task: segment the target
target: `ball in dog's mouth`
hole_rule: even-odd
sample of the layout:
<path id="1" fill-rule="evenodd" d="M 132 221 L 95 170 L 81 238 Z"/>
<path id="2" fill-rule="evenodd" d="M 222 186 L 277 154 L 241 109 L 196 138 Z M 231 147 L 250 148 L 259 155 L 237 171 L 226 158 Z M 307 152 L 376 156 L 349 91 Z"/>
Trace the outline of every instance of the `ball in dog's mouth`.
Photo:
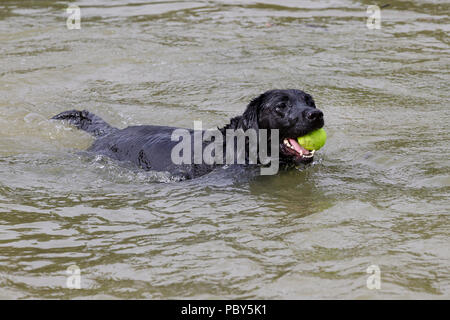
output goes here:
<path id="1" fill-rule="evenodd" d="M 305 135 L 297 138 L 297 140 L 298 144 L 308 150 L 319 150 L 325 145 L 327 137 L 326 131 L 322 128 L 320 128 L 312 131 Z"/>
<path id="2" fill-rule="evenodd" d="M 304 164 L 312 162 L 315 152 L 324 146 L 326 141 L 326 134 L 325 129 L 321 128 L 310 132 L 307 134 L 300 137 L 294 138 L 285 138 L 283 139 L 280 147 L 283 154 L 290 156 L 292 156 L 294 161 L 297 165 L 302 163 Z"/>
<path id="3" fill-rule="evenodd" d="M 313 156 L 314 156 L 315 150 L 308 150 L 300 145 L 297 141 L 296 139 L 290 138 L 285 138 L 283 141 L 284 148 L 285 152 L 293 156 L 297 159 L 298 157 L 298 160 L 312 160 Z"/>

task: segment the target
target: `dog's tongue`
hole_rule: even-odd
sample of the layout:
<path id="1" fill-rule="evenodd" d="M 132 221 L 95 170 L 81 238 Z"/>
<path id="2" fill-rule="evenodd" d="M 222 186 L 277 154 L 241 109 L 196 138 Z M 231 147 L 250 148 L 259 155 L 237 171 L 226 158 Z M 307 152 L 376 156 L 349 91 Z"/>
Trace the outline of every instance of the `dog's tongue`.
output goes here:
<path id="1" fill-rule="evenodd" d="M 310 152 L 306 149 L 304 148 L 300 145 L 298 143 L 296 140 L 297 139 L 288 138 L 289 142 L 299 154 L 306 155 L 308 155 Z"/>

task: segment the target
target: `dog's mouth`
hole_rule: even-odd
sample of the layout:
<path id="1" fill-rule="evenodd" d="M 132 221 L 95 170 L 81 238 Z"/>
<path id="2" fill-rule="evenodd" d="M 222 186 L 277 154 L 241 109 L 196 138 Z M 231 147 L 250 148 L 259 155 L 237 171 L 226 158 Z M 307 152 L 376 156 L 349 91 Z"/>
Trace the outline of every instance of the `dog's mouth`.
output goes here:
<path id="1" fill-rule="evenodd" d="M 295 162 L 300 163 L 308 163 L 312 161 L 314 156 L 315 150 L 310 151 L 306 149 L 299 144 L 296 139 L 292 138 L 284 138 L 280 146 L 280 150 L 284 155 L 294 157 Z"/>

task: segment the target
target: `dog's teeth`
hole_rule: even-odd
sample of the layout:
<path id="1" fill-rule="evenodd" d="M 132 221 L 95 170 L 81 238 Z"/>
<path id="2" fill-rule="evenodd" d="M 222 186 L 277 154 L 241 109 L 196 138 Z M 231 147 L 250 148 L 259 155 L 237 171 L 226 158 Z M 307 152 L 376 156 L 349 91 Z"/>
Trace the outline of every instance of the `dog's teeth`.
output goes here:
<path id="1" fill-rule="evenodd" d="M 310 153 L 306 155 L 303 155 L 304 158 L 312 158 L 314 156 L 315 150 L 311 150 L 313 151 L 310 151 Z"/>

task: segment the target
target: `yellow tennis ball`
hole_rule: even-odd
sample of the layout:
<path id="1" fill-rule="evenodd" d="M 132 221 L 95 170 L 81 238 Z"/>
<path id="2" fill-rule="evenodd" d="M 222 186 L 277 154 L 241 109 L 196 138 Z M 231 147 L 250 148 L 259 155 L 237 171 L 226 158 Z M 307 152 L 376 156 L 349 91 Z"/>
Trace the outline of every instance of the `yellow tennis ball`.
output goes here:
<path id="1" fill-rule="evenodd" d="M 306 135 L 297 138 L 298 143 L 303 147 L 308 150 L 318 150 L 324 146 L 326 141 L 327 136 L 325 130 L 322 128 L 311 132 Z"/>

